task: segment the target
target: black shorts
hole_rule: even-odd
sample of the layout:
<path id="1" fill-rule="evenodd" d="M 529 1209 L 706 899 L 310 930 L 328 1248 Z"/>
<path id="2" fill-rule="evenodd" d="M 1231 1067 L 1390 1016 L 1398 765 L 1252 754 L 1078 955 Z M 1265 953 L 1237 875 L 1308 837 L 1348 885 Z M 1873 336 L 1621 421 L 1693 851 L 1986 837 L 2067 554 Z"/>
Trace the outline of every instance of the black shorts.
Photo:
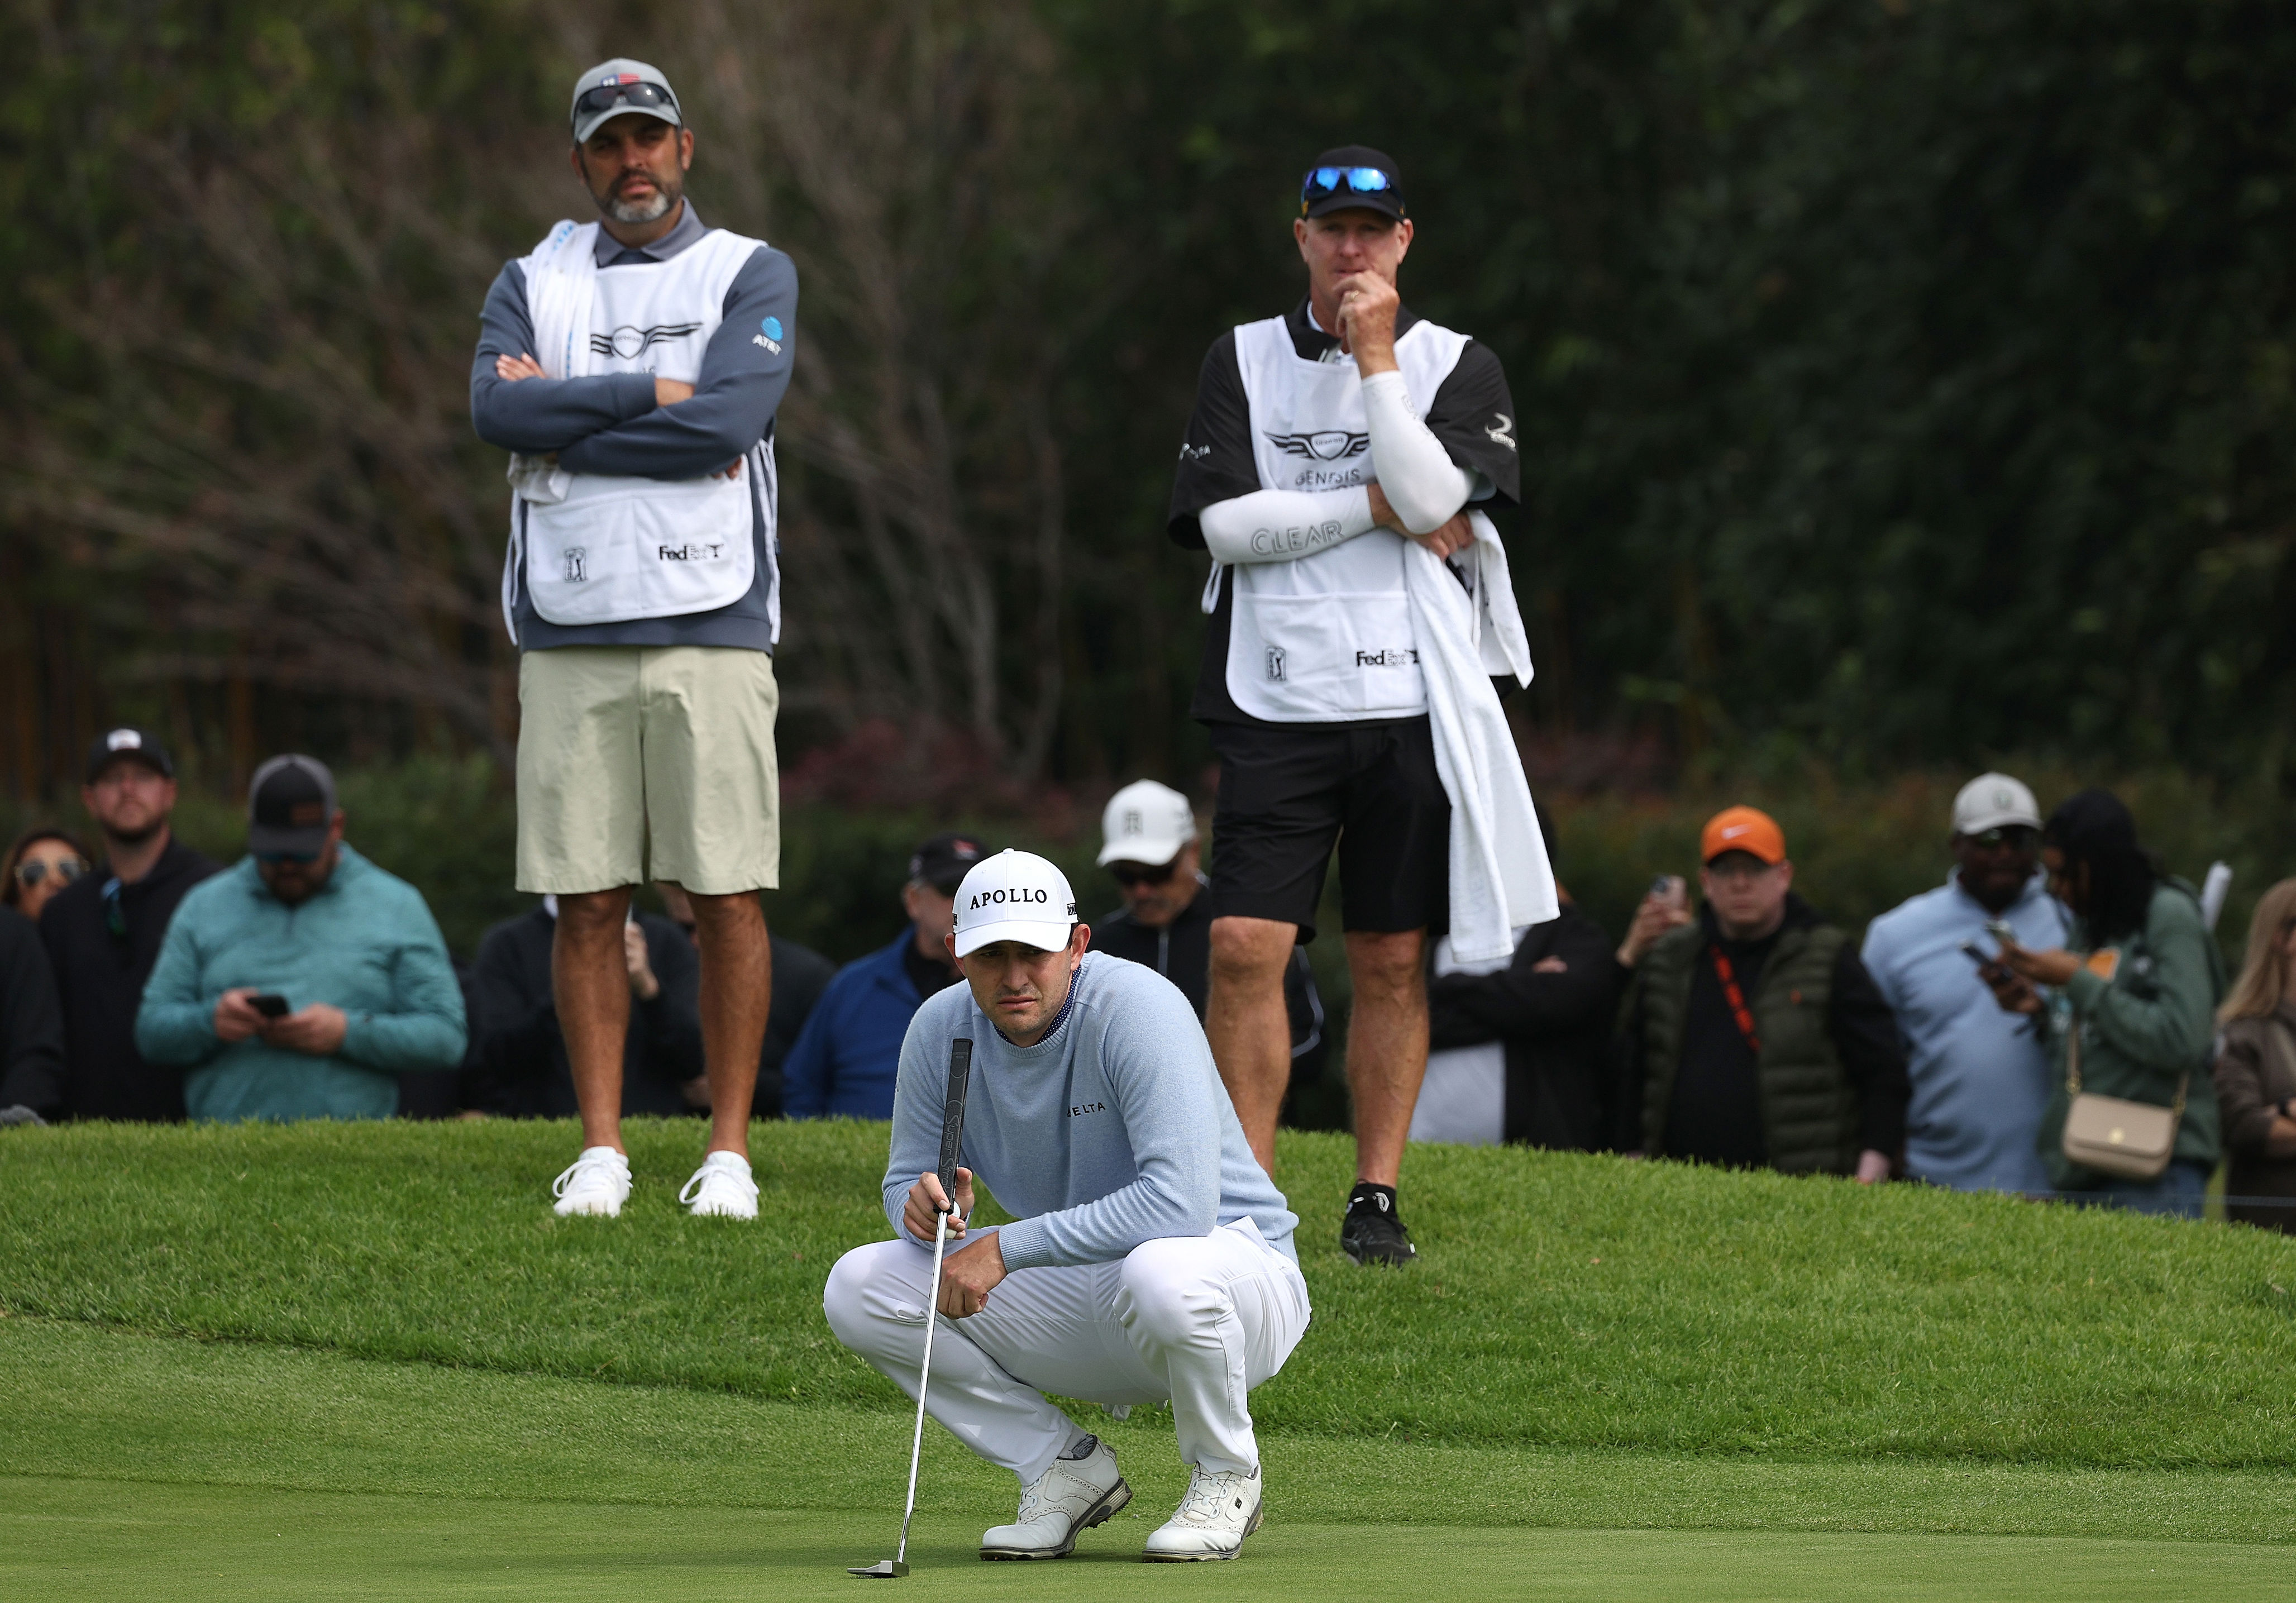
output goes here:
<path id="1" fill-rule="evenodd" d="M 1391 933 L 1425 928 L 1432 936 L 1447 931 L 1449 802 L 1436 767 L 1429 720 L 1422 719 L 1340 725 L 1211 723 L 1207 728 L 1222 765 L 1210 866 L 1212 917 L 1242 916 L 1295 924 L 1301 943 L 1312 940 L 1328 861 L 1337 843 L 1343 927 L 1349 931 Z"/>

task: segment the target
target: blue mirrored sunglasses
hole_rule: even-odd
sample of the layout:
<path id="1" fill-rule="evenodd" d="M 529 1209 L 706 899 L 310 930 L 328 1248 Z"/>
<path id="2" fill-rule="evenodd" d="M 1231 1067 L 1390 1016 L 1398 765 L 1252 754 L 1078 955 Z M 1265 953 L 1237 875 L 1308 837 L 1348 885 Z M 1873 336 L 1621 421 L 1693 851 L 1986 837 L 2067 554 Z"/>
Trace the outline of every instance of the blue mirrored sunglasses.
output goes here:
<path id="1" fill-rule="evenodd" d="M 1354 193 L 1392 193 L 1393 183 L 1389 175 L 1381 169 L 1371 167 L 1324 167 L 1308 170 L 1303 182 L 1300 199 L 1304 206 L 1330 194 L 1342 191 Z"/>

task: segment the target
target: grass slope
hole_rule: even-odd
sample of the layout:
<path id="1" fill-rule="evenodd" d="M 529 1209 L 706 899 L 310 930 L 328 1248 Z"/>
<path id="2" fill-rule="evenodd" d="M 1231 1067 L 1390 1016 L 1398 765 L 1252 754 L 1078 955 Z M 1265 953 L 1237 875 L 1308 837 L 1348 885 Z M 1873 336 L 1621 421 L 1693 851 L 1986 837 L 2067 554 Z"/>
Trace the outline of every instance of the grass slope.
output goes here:
<path id="1" fill-rule="evenodd" d="M 2099 1466 L 2285 1467 L 2296 1426 L 2296 1243 L 2276 1236 L 1966 1196 L 1505 1150 L 1415 1149 L 1407 1167 L 1406 1208 L 1426 1262 L 1406 1275 L 1365 1275 L 1339 1257 L 1332 1227 L 1350 1159 L 1342 1137 L 1287 1137 L 1279 1176 L 1309 1221 L 1300 1241 L 1316 1322 L 1283 1374 L 1253 1397 L 1270 1436 L 1857 1458 L 1898 1456 Z M 759 1126 L 755 1138 L 767 1223 L 756 1229 L 688 1220 L 671 1200 L 697 1153 L 691 1122 L 633 1127 L 639 1190 L 619 1224 L 551 1219 L 542 1185 L 576 1144 L 570 1126 L 499 1123 L 15 1130 L 0 1139 L 0 1309 L 11 1313 L 517 1373 L 620 1381 L 890 1411 L 898 1393 L 830 1341 L 818 1311 L 821 1282 L 839 1251 L 887 1232 L 875 1205 L 884 1127 L 849 1123 Z"/>

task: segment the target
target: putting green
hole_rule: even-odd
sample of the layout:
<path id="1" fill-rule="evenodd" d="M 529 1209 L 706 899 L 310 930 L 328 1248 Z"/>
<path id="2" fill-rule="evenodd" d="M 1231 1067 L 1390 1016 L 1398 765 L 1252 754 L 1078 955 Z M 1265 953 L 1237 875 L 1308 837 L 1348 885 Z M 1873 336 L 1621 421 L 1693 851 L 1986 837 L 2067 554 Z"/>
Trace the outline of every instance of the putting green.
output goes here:
<path id="1" fill-rule="evenodd" d="M 878 1558 L 891 1533 L 883 1514 L 634 1508 L 586 1502 L 488 1501 L 4 1476 L 0 1487 L 0 1594 L 64 1603 L 116 1603 L 116 1599 L 432 1600 L 554 1603 L 859 1599 L 877 1584 L 847 1577 L 842 1566 Z M 2055 1538 L 1480 1528 L 1415 1525 L 1269 1525 L 1235 1565 L 1148 1567 L 1136 1558 L 1152 1517 L 1119 1517 L 1059 1564 L 983 1565 L 971 1552 L 978 1525 L 939 1513 L 921 1519 L 912 1547 L 913 1574 L 893 1595 L 1076 1600 L 1159 1594 L 1390 1602 L 1414 1582 L 1440 1591 L 1581 1599 L 1997 1599 L 2035 1603 L 2291 1595 L 2285 1550 L 2254 1545 Z"/>
<path id="2" fill-rule="evenodd" d="M 401 1363 L 10 1318 L 0 1321 L 0 1369 L 13 1377 L 6 1426 L 0 1429 L 0 1597 L 47 1599 L 250 1599 L 644 1600 L 858 1596 L 842 1566 L 885 1556 L 895 1533 L 907 1439 L 903 1421 L 882 1411 Z M 1140 1542 L 1181 1490 L 1167 1418 L 1146 1412 L 1107 1429 L 1140 1496 L 1061 1565 L 982 1566 L 972 1554 L 979 1531 L 1011 1508 L 1012 1482 L 930 1430 L 911 1582 L 941 1594 L 1089 1598 L 1155 1586 L 1258 1597 L 1391 1599 L 1420 1576 L 1496 1593 L 1579 1599 L 2132 1599 L 2293 1596 L 2285 1533 L 2296 1527 L 2296 1485 L 2274 1473 L 2136 1470 L 1467 1448 L 1365 1440 L 1272 1437 L 1267 1444 L 1272 1518 L 1239 1565 L 1151 1569 L 1136 1562 Z"/>

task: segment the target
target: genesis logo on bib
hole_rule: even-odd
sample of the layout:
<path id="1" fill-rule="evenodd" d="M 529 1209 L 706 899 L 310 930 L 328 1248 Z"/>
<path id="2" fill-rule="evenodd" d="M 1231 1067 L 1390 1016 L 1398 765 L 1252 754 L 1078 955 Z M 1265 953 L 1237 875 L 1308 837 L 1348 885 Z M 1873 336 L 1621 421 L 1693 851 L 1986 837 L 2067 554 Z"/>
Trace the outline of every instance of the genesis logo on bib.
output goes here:
<path id="1" fill-rule="evenodd" d="M 1368 449 L 1369 433 L 1333 430 L 1287 435 L 1270 433 L 1267 437 L 1272 444 L 1284 454 L 1314 460 L 1329 461 L 1349 459 L 1364 454 Z"/>
<path id="2" fill-rule="evenodd" d="M 608 333 L 592 333 L 589 338 L 590 348 L 594 355 L 609 356 L 626 360 L 634 359 L 657 344 L 682 339 L 696 332 L 701 325 L 698 323 L 656 325 L 642 329 L 625 325 Z"/>

